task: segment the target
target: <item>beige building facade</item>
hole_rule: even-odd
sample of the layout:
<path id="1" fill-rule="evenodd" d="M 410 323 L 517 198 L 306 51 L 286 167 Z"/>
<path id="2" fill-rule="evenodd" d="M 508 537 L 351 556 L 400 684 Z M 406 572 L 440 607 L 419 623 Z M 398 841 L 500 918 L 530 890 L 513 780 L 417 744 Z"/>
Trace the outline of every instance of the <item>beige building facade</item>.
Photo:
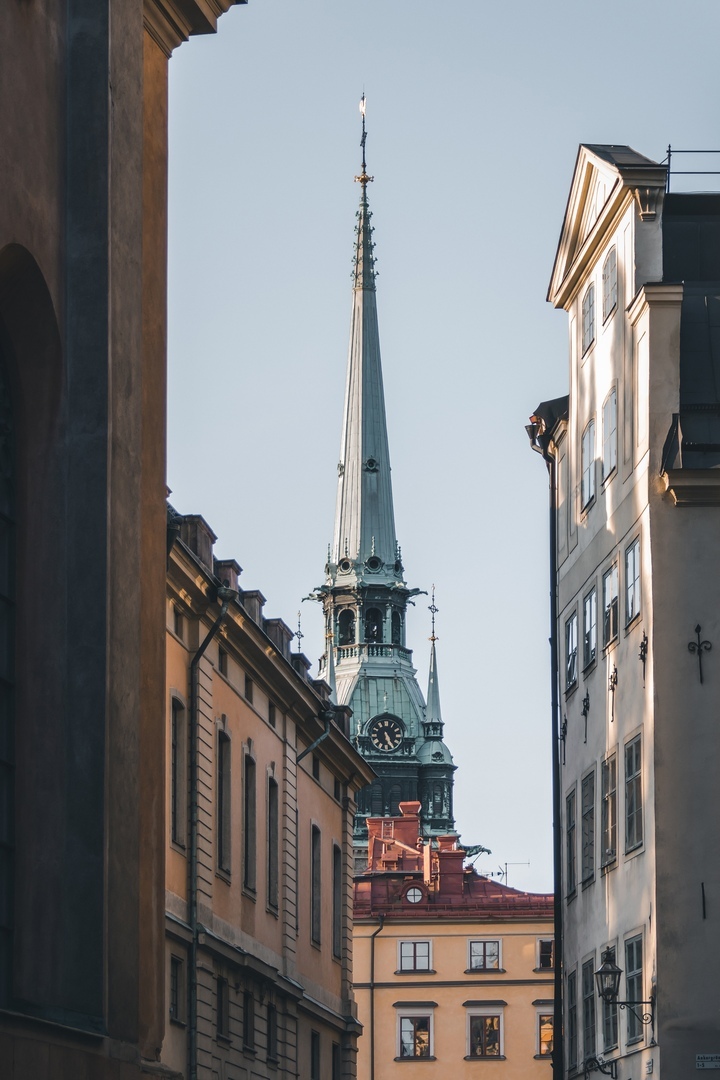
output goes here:
<path id="1" fill-rule="evenodd" d="M 404 803 L 399 818 L 369 818 L 369 867 L 355 878 L 354 931 L 355 990 L 363 1033 L 359 1046 L 359 1079 L 366 1080 L 436 1076 L 475 1077 L 483 1065 L 492 1065 L 493 1074 L 516 1078 L 548 1077 L 553 1045 L 553 992 L 554 954 L 551 895 L 522 893 L 482 877 L 465 864 L 465 854 L 454 835 L 423 843 L 419 838 L 418 803 Z"/>
<path id="2" fill-rule="evenodd" d="M 532 419 L 531 436 L 548 461 L 555 504 L 554 588 L 556 592 L 559 711 L 557 821 L 562 821 L 560 893 L 563 907 L 564 1076 L 599 1072 L 626 1080 L 650 1074 L 670 1080 L 720 1065 L 720 998 L 714 974 L 720 960 L 718 914 L 708 899 L 720 893 L 720 840 L 713 824 L 720 811 L 716 770 L 720 747 L 716 718 L 720 704 L 720 675 L 714 658 L 720 621 L 720 588 L 717 574 L 720 441 L 718 314 L 720 199 L 717 195 L 669 193 L 668 168 L 624 146 L 581 146 L 548 295 L 569 317 L 570 397 L 542 404 Z M 617 1004 L 599 998 L 594 976 L 604 958 L 622 970 Z"/>
<path id="3" fill-rule="evenodd" d="M 199 515 L 178 516 L 171 510 L 168 517 L 170 547 L 167 604 L 167 843 L 165 976 L 168 1024 L 162 1061 L 178 1075 L 194 1078 L 345 1080 L 355 1077 L 358 1024 L 352 989 L 352 830 L 357 790 L 374 775 L 347 739 L 347 710 L 331 705 L 327 683 L 310 681 L 306 657 L 289 651 L 293 633 L 281 620 L 264 617 L 262 593 L 239 588 L 237 562 L 213 560 L 214 534 Z"/>

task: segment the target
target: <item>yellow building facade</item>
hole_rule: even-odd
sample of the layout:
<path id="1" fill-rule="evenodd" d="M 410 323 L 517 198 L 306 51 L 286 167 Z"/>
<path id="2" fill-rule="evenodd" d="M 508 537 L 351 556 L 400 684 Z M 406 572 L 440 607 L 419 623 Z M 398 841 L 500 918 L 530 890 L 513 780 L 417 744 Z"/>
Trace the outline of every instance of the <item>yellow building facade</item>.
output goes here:
<path id="1" fill-rule="evenodd" d="M 402 817 L 369 819 L 369 863 L 367 871 L 355 879 L 354 924 L 355 991 L 363 1034 L 359 1044 L 358 1075 L 361 1080 L 388 1080 L 430 1076 L 477 1077 L 480 1064 L 494 1062 L 493 1075 L 520 1080 L 550 1076 L 553 1042 L 553 989 L 554 963 L 552 895 L 522 893 L 483 877 L 464 865 L 465 855 L 454 836 L 443 837 L 433 844 L 418 842 L 417 803 L 401 804 Z"/>
<path id="2" fill-rule="evenodd" d="M 328 685 L 310 680 L 306 657 L 289 651 L 293 634 L 282 620 L 264 618 L 262 594 L 238 588 L 238 563 L 213 559 L 214 535 L 201 517 L 169 512 L 169 554 L 167 608 L 167 744 L 166 978 L 167 1025 L 162 1062 L 178 1076 L 241 1080 L 300 1077 L 316 1080 L 349 1080 L 355 1076 L 358 1026 L 352 990 L 352 829 L 356 790 L 374 775 L 346 738 L 347 711 L 330 704 Z"/>

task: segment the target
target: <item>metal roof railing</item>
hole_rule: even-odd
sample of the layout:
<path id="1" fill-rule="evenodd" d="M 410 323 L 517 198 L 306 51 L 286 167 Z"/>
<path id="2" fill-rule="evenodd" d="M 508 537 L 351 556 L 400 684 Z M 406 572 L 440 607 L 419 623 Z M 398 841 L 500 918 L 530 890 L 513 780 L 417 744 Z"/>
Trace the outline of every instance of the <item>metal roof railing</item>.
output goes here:
<path id="1" fill-rule="evenodd" d="M 667 171 L 666 192 L 670 193 L 671 174 L 675 176 L 699 175 L 716 176 L 720 176 L 720 170 L 694 170 L 696 169 L 682 170 L 672 169 L 672 159 L 674 155 L 715 155 L 720 154 L 720 150 L 694 149 L 674 149 L 668 144 L 666 157 L 661 164 L 667 164 Z"/>

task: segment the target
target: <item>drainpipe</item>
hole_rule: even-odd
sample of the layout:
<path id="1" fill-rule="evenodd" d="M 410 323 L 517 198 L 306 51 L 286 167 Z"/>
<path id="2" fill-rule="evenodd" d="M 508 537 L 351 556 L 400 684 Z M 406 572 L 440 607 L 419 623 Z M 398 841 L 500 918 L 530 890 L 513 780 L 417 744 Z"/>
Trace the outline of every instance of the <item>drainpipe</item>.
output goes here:
<path id="1" fill-rule="evenodd" d="M 552 1070 L 553 1080 L 564 1080 L 563 992 L 563 972 L 562 968 L 563 946 L 562 851 L 561 807 L 559 672 L 559 656 L 557 624 L 557 460 L 551 448 L 552 439 L 540 417 L 533 416 L 527 430 L 532 449 L 541 454 L 547 465 L 549 485 L 549 553 L 550 609 L 551 689 L 552 788 L 554 890 L 554 1016 Z"/>
<path id="2" fill-rule="evenodd" d="M 298 765 L 302 759 L 313 751 L 321 743 L 329 737 L 331 730 L 331 724 L 334 717 L 334 712 L 329 709 L 319 714 L 319 718 L 323 720 L 325 727 L 324 732 L 301 753 L 296 760 Z"/>
<path id="3" fill-rule="evenodd" d="M 191 935 L 189 975 L 189 1040 L 188 1051 L 190 1080 L 197 1080 L 197 963 L 198 941 L 198 859 L 197 850 L 198 820 L 198 752 L 199 710 L 198 675 L 199 663 L 226 616 L 230 602 L 239 596 L 237 591 L 223 585 L 216 589 L 216 599 L 221 601 L 220 612 L 192 660 L 190 666 L 191 684 L 190 689 L 189 776 L 190 798 L 190 817 L 188 863 L 188 904 Z"/>
<path id="4" fill-rule="evenodd" d="M 375 962 L 375 938 L 383 929 L 385 914 L 379 914 L 378 919 L 378 928 L 370 937 L 371 946 L 370 963 L 370 1080 L 375 1080 L 375 1047 L 374 1012 Z"/>

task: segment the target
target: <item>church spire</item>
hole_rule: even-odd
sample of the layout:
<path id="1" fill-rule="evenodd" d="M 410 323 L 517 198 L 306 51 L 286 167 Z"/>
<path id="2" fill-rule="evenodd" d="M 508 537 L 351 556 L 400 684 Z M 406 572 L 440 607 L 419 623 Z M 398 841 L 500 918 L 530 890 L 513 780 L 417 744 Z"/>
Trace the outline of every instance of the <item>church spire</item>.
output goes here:
<path id="1" fill-rule="evenodd" d="M 362 172 L 354 178 L 362 187 L 357 219 L 353 274 L 353 293 L 341 452 L 331 565 L 345 573 L 351 572 L 358 582 L 368 573 L 397 581 L 402 578 L 395 530 L 386 417 L 382 376 L 375 285 L 376 276 L 367 186 L 374 178 L 367 173 L 366 156 L 365 95 L 361 101 L 362 127 Z"/>
<path id="2" fill-rule="evenodd" d="M 432 616 L 431 648 L 426 710 L 426 731 L 428 723 L 439 729 L 437 733 L 442 737 L 442 721 L 437 667 L 436 648 L 435 643 L 437 639 L 435 632 L 435 616 L 439 610 L 435 604 L 435 587 L 433 584 L 431 604 L 429 608 Z"/>

